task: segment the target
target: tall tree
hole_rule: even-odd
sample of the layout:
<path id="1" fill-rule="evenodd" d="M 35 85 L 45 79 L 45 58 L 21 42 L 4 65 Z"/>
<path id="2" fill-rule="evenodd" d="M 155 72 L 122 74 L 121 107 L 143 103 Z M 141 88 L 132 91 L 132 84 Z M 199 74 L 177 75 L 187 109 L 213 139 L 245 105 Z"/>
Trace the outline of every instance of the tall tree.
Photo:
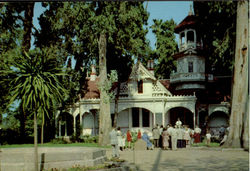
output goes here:
<path id="1" fill-rule="evenodd" d="M 41 52 L 37 51 L 31 58 L 26 52 L 26 56 L 20 56 L 14 61 L 12 65 L 15 69 L 7 72 L 13 76 L 11 83 L 11 93 L 12 97 L 10 100 L 10 105 L 17 99 L 21 100 L 22 108 L 31 111 L 34 117 L 34 153 L 35 155 L 34 170 L 38 171 L 38 161 L 37 138 L 37 115 L 44 117 L 45 114 L 49 115 L 48 110 L 51 106 L 55 107 L 63 98 L 66 91 L 62 86 L 57 77 L 60 76 L 64 73 L 56 65 L 56 61 L 48 56 L 43 56 L 47 52 Z"/>
<path id="2" fill-rule="evenodd" d="M 147 30 L 143 28 L 143 25 L 147 24 L 148 14 L 144 8 L 142 2 L 73 2 L 60 3 L 58 2 L 53 2 L 49 3 L 43 3 L 45 6 L 49 7 L 40 18 L 41 30 L 37 35 L 37 42 L 46 46 L 46 42 L 59 42 L 58 49 L 64 49 L 64 54 L 62 55 L 65 63 L 70 56 L 76 60 L 76 65 L 74 69 L 78 71 L 83 65 L 86 73 L 86 68 L 88 68 L 93 60 L 98 61 L 99 52 L 98 41 L 101 33 L 106 33 L 107 47 L 106 51 L 107 57 L 107 73 L 111 70 L 117 70 L 119 74 L 118 77 L 120 82 L 128 77 L 129 69 L 133 62 L 132 60 L 132 56 L 139 59 L 144 57 L 146 47 L 148 46 L 145 37 Z M 46 40 L 43 40 L 47 33 L 53 35 Z M 79 80 L 84 82 L 84 79 Z"/>
<path id="3" fill-rule="evenodd" d="M 99 116 L 100 114 L 99 127 L 99 144 L 102 145 L 108 145 L 109 143 L 109 133 L 111 129 L 110 107 L 109 98 L 105 89 L 101 89 L 100 92 L 100 111 Z M 100 79 L 100 83 L 99 81 L 100 86 L 105 87 L 105 84 L 107 80 L 107 76 L 106 57 L 106 47 L 107 43 L 105 34 L 101 33 L 103 34 L 100 34 L 99 45 L 99 61 Z"/>
<path id="4" fill-rule="evenodd" d="M 22 38 L 22 30 L 21 25 L 22 27 L 21 21 L 22 23 L 21 10 L 22 12 L 21 6 L 17 10 L 17 5 L 14 5 L 14 3 L 1 3 L 0 6 L 0 31 L 1 29 L 0 36 L 0 70 L 5 70 L 9 68 L 10 67 L 10 63 L 12 60 L 12 56 L 14 56 L 21 52 L 19 47 L 21 43 Z M 9 83 L 1 81 L 8 78 L 9 77 L 3 74 L 0 74 L 0 85 L 1 89 L 0 94 L 0 112 L 1 114 L 7 112 L 7 102 L 10 97 L 9 94 Z"/>
<path id="5" fill-rule="evenodd" d="M 34 2 L 28 3 L 20 3 L 16 2 L 18 3 L 6 3 L 1 6 L 1 18 L 2 36 L 1 34 L 2 41 L 1 43 L 3 44 L 1 52 L 1 56 L 3 63 L 8 65 L 9 58 L 11 60 L 12 56 L 16 56 L 20 51 L 24 56 L 24 52 L 28 52 L 30 48 L 31 33 L 32 27 L 33 27 L 32 22 L 34 6 Z M 25 109 L 22 109 L 22 105 L 20 105 L 20 110 L 21 132 L 22 140 L 25 140 L 25 116 Z M 3 65 L 4 69 L 6 69 L 10 66 Z M 3 91 L 3 93 L 8 92 L 8 88 Z"/>
<path id="6" fill-rule="evenodd" d="M 198 29 L 202 31 L 203 44 L 205 49 L 207 53 L 206 62 L 206 69 L 208 73 L 212 73 L 215 75 L 232 75 L 233 67 L 233 61 L 235 52 L 236 20 L 236 9 L 237 1 L 211 1 L 207 2 L 195 1 L 194 4 L 194 12 L 197 17 L 198 25 Z"/>
<path id="7" fill-rule="evenodd" d="M 174 58 L 173 60 L 173 55 L 177 50 L 177 44 L 175 41 L 174 29 L 176 25 L 173 19 L 172 19 L 168 21 L 167 19 L 164 23 L 162 20 L 157 20 L 155 19 L 153 20 L 154 24 L 150 27 L 152 28 L 152 32 L 154 33 L 156 37 L 156 41 L 155 46 L 156 46 L 156 50 L 152 52 L 152 58 L 156 60 L 157 64 L 155 68 L 155 73 L 157 77 L 164 78 L 168 78 L 170 77 L 170 73 L 175 69 Z"/>
<path id="8" fill-rule="evenodd" d="M 249 31 L 248 24 L 249 18 L 248 14 L 249 12 L 248 5 L 248 1 L 238 1 L 237 6 L 237 13 L 236 36 L 236 40 L 235 59 L 234 70 L 233 85 L 232 106 L 230 118 L 230 129 L 227 141 L 225 142 L 225 146 L 230 147 L 242 147 L 243 144 L 246 149 L 249 149 L 248 142 L 249 144 L 249 130 L 247 127 L 249 120 L 246 119 L 249 118 L 249 112 L 247 112 L 248 86 L 248 60 L 249 56 L 248 51 L 248 35 Z"/>

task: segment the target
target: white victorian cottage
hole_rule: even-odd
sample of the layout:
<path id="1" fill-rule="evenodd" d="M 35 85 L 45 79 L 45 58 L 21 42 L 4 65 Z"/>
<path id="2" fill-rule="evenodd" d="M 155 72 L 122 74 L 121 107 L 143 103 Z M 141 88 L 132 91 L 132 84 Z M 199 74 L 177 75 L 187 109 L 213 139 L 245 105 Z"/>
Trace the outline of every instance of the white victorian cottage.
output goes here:
<path id="1" fill-rule="evenodd" d="M 189 14 L 180 24 L 175 27 L 175 33 L 179 34 L 179 52 L 173 55 L 177 62 L 177 71 L 172 73 L 169 80 L 157 80 L 154 75 L 153 64 L 152 60 L 148 61 L 147 69 L 139 62 L 134 65 L 128 80 L 120 84 L 120 91 L 118 103 L 118 111 L 117 126 L 121 127 L 123 132 L 129 129 L 143 129 L 151 130 L 153 126 L 157 124 L 165 126 L 169 123 L 173 125 L 179 117 L 183 124 L 193 128 L 197 124 L 202 130 L 204 135 L 206 128 L 216 132 L 222 126 L 227 126 L 230 112 L 231 76 L 214 76 L 206 72 L 206 53 L 203 47 L 201 30 L 198 29 L 198 24 L 196 18 L 193 14 L 191 7 Z M 67 136 L 71 135 L 75 132 L 82 134 L 89 134 L 94 135 L 98 134 L 98 115 L 100 107 L 99 91 L 97 85 L 99 78 L 96 74 L 94 66 L 92 66 L 92 73 L 87 79 L 87 91 L 78 103 L 74 104 L 67 109 L 69 110 L 57 114 L 56 119 L 56 124 L 58 128 L 57 136 Z M 115 106 L 114 101 L 110 103 L 111 113 L 111 117 L 113 121 Z"/>
<path id="2" fill-rule="evenodd" d="M 196 99 L 195 95 L 185 96 L 177 95 L 179 96 L 173 96 L 163 83 L 155 78 L 152 67 L 147 69 L 139 62 L 133 66 L 132 71 L 127 82 L 120 83 L 120 94 L 118 102 L 118 111 L 117 126 L 121 127 L 121 130 L 124 132 L 129 129 L 152 130 L 153 126 L 157 124 L 159 125 L 174 124 L 179 116 L 183 116 L 183 123 L 193 127 L 195 122 L 195 109 Z M 88 82 L 88 91 L 80 101 L 69 108 L 67 112 L 58 113 L 56 117 L 56 123 L 59 129 L 57 136 L 69 136 L 77 131 L 77 123 L 80 124 L 81 131 L 83 135 L 89 134 L 94 135 L 98 134 L 98 116 L 100 105 L 99 92 L 97 86 L 99 79 L 96 75 L 94 67 L 92 65 L 92 72 Z M 113 100 L 110 105 L 111 111 L 111 117 L 113 120 L 113 114 L 116 107 Z M 180 112 L 177 117 L 176 112 L 171 110 L 177 108 L 182 108 L 189 112 L 178 111 Z"/>

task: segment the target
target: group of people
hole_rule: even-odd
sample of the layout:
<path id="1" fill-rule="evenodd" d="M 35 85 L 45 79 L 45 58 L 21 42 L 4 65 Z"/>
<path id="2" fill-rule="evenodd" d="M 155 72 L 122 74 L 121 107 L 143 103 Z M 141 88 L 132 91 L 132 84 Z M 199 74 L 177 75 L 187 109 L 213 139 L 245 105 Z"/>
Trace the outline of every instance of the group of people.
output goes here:
<path id="1" fill-rule="evenodd" d="M 182 126 L 182 123 L 179 118 L 178 119 L 174 127 L 170 124 L 168 124 L 165 128 L 162 126 L 160 127 L 157 125 L 153 128 L 152 133 L 153 133 L 154 145 L 156 147 L 160 147 L 164 149 L 167 149 L 172 148 L 172 150 L 176 150 L 178 148 L 183 148 L 187 146 L 185 145 L 189 145 L 195 143 L 199 143 L 201 138 L 200 139 L 201 130 L 198 126 L 193 130 L 191 129 L 187 126 Z"/>
<path id="2" fill-rule="evenodd" d="M 149 133 L 150 135 L 150 131 L 146 130 L 142 134 L 140 130 L 138 130 L 137 135 L 136 133 L 136 140 L 141 139 L 145 141 L 147 145 L 147 149 L 160 148 L 161 148 L 165 150 L 171 149 L 173 150 L 177 150 L 177 148 L 184 148 L 188 145 L 190 145 L 194 143 L 199 143 L 201 140 L 201 129 L 197 126 L 193 129 L 192 129 L 187 126 L 183 126 L 182 123 L 179 118 L 178 119 L 174 127 L 170 124 L 169 124 L 165 127 L 156 125 L 152 130 L 152 138 L 150 138 Z M 112 144 L 113 157 L 119 157 L 119 150 L 123 151 L 124 150 L 126 146 L 126 141 L 127 143 L 127 148 L 131 150 L 131 144 L 132 142 L 135 138 L 132 134 L 130 130 L 127 130 L 126 134 L 122 134 L 120 127 L 119 126 L 116 130 L 114 127 L 110 133 L 111 146 Z M 211 141 L 211 135 L 208 130 L 206 134 L 207 145 L 209 145 Z M 152 144 L 151 139 L 153 139 L 153 143 Z"/>
<path id="3" fill-rule="evenodd" d="M 116 128 L 112 128 L 112 130 L 109 135 L 110 137 L 110 141 L 112 148 L 112 156 L 115 157 L 119 157 L 119 150 L 123 151 L 125 149 L 126 145 L 126 140 L 127 142 L 127 148 L 130 149 L 131 149 L 132 138 L 132 134 L 129 129 L 126 134 L 127 135 L 123 135 L 119 126 L 116 130 Z M 141 139 L 141 138 L 146 141 L 147 138 L 143 135 L 143 137 L 139 129 L 137 135 L 137 139 Z"/>

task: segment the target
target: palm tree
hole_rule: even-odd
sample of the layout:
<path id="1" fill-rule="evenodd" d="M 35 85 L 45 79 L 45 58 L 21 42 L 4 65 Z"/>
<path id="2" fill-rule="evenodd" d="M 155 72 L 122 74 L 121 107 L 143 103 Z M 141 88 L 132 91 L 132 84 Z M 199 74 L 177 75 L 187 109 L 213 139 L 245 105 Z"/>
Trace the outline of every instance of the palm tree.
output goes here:
<path id="1" fill-rule="evenodd" d="M 37 137 L 37 116 L 40 115 L 43 119 L 46 113 L 49 117 L 48 109 L 55 108 L 58 103 L 60 103 L 67 92 L 63 87 L 58 78 L 58 76 L 65 75 L 61 68 L 57 67 L 58 63 L 55 58 L 49 57 L 46 50 L 42 51 L 38 49 L 29 55 L 25 52 L 25 56 L 21 56 L 16 59 L 13 63 L 12 69 L 9 74 L 11 74 L 12 80 L 10 85 L 11 87 L 11 93 L 12 97 L 10 101 L 10 104 L 17 100 L 21 100 L 21 104 L 23 108 L 27 113 L 27 111 L 31 112 L 34 116 L 34 141 L 35 167 L 34 171 L 38 171 L 38 160 Z"/>

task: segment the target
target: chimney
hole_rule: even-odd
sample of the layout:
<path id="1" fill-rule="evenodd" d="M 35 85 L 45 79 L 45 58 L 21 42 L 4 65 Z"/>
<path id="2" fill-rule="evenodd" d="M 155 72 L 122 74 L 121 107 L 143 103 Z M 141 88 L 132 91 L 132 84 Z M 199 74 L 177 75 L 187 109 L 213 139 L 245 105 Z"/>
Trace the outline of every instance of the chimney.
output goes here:
<path id="1" fill-rule="evenodd" d="M 90 81 L 95 81 L 97 76 L 96 75 L 96 69 L 94 64 L 93 66 L 92 64 L 91 69 L 92 70 L 90 76 Z"/>
<path id="2" fill-rule="evenodd" d="M 147 67 L 151 74 L 154 76 L 154 61 L 152 60 L 148 60 L 147 65 Z"/>

